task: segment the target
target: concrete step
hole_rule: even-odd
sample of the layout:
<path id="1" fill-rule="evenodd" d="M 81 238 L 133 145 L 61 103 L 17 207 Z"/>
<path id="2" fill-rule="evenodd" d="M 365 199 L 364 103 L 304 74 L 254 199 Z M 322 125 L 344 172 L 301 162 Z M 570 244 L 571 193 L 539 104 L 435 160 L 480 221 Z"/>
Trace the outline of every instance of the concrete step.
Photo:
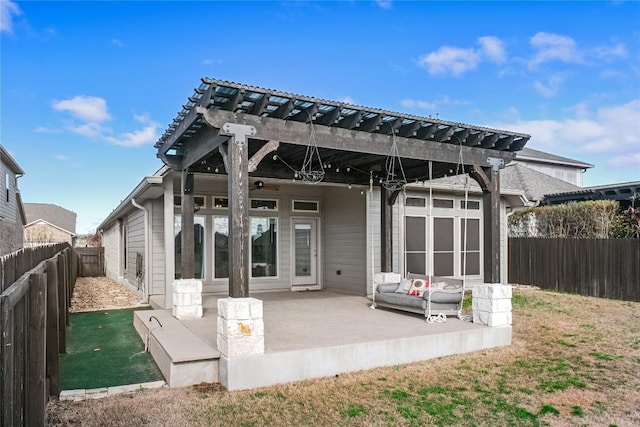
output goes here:
<path id="1" fill-rule="evenodd" d="M 172 315 L 169 310 L 143 310 L 134 312 L 134 327 L 161 371 L 169 387 L 178 387 L 196 384 L 203 382 L 219 382 L 219 364 L 220 352 L 206 343 L 192 332 Z"/>

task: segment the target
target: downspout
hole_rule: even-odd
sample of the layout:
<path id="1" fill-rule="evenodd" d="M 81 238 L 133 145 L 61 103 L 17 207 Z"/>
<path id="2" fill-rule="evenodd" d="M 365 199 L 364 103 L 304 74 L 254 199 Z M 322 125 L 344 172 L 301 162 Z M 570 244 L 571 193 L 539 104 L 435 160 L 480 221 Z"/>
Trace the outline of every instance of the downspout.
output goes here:
<path id="1" fill-rule="evenodd" d="M 149 242 L 149 234 L 148 230 L 149 222 L 149 213 L 148 209 L 136 202 L 135 198 L 132 198 L 131 201 L 133 206 L 143 211 L 144 213 L 144 246 L 145 250 L 144 259 L 144 279 L 143 300 L 145 304 L 148 304 L 150 296 L 149 293 L 149 288 L 148 275 L 150 267 L 149 263 L 150 261 L 149 251 L 150 247 Z"/>

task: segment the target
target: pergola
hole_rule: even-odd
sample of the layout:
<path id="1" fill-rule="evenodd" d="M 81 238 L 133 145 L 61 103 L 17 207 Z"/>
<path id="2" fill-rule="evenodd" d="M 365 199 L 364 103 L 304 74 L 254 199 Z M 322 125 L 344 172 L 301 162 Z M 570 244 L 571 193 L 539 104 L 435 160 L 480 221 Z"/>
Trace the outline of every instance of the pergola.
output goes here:
<path id="1" fill-rule="evenodd" d="M 162 161 L 182 174 L 182 248 L 193 248 L 194 194 L 194 173 L 226 173 L 228 177 L 230 258 L 229 293 L 230 297 L 247 297 L 249 272 L 248 248 L 249 234 L 249 177 L 295 179 L 301 176 L 297 173 L 313 149 L 328 167 L 324 168 L 322 182 L 361 185 L 380 185 L 384 209 L 381 214 L 382 242 L 381 248 L 382 270 L 391 272 L 391 223 L 392 207 L 400 190 L 387 188 L 381 184 L 389 172 L 389 157 L 399 160 L 394 172 L 398 177 L 400 165 L 403 179 L 410 183 L 456 174 L 467 173 L 478 182 L 483 192 L 484 220 L 484 282 L 497 284 L 500 280 L 500 196 L 499 169 L 515 157 L 514 153 L 526 145 L 530 135 L 358 106 L 202 77 L 202 82 L 179 112 L 155 146 Z M 182 250 L 182 278 L 193 278 L 193 252 Z"/>

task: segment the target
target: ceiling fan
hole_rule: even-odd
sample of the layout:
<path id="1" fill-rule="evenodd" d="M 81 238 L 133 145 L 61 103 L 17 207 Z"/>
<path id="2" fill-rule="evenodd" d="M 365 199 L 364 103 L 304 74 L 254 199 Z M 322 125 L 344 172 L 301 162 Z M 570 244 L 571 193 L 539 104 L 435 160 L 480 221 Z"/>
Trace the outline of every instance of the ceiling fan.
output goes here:
<path id="1" fill-rule="evenodd" d="M 280 187 L 278 184 L 268 183 L 263 182 L 265 181 L 260 180 L 256 180 L 251 184 L 249 189 L 250 191 L 257 190 L 259 190 L 278 191 Z"/>

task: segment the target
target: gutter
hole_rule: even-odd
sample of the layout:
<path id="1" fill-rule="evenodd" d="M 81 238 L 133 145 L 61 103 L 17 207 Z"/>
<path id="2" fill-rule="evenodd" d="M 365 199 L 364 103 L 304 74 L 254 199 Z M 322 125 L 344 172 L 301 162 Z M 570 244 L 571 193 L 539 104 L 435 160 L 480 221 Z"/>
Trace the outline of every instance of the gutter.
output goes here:
<path id="1" fill-rule="evenodd" d="M 149 222 L 149 213 L 148 209 L 136 202 L 135 198 L 132 198 L 131 201 L 133 206 L 143 211 L 144 213 L 144 246 L 145 250 L 144 257 L 144 269 L 143 273 L 144 277 L 143 284 L 143 299 L 145 304 L 148 304 L 150 296 L 149 294 L 149 290 L 148 273 L 150 269 L 150 259 L 149 252 L 150 248 L 149 241 L 149 234 L 148 230 Z"/>

